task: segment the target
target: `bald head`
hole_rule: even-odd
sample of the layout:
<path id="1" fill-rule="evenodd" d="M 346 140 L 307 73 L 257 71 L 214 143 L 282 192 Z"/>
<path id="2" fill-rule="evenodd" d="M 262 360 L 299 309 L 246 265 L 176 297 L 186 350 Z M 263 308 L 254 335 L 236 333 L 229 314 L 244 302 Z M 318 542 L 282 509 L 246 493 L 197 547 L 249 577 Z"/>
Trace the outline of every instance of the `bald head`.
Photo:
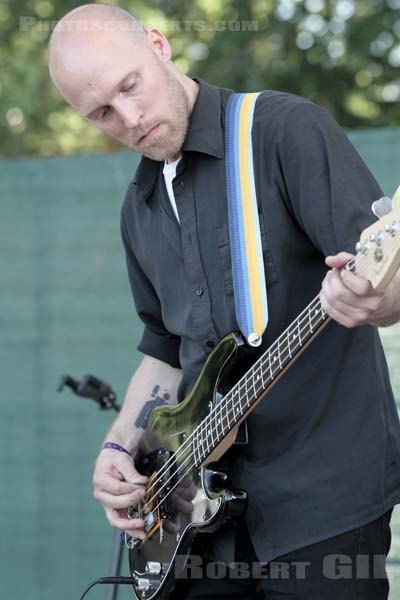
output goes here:
<path id="1" fill-rule="evenodd" d="M 180 71 L 172 62 L 170 43 L 161 32 L 154 28 L 145 29 L 132 15 L 117 7 L 103 4 L 91 4 L 81 6 L 66 14 L 59 22 L 51 37 L 49 48 L 49 69 L 53 82 L 64 99 L 83 116 L 106 134 L 118 140 L 129 148 L 155 160 L 163 160 L 178 156 L 186 135 L 190 114 L 198 92 L 198 84 Z"/>
<path id="2" fill-rule="evenodd" d="M 67 13 L 58 23 L 51 36 L 49 44 L 49 69 L 52 80 L 61 94 L 69 101 L 69 90 L 77 84 L 74 82 L 75 74 L 81 70 L 86 64 L 91 67 L 95 52 L 100 63 L 104 54 L 117 43 L 126 47 L 132 45 L 145 47 L 147 43 L 146 30 L 136 18 L 125 10 L 118 7 L 106 4 L 84 4 Z"/>

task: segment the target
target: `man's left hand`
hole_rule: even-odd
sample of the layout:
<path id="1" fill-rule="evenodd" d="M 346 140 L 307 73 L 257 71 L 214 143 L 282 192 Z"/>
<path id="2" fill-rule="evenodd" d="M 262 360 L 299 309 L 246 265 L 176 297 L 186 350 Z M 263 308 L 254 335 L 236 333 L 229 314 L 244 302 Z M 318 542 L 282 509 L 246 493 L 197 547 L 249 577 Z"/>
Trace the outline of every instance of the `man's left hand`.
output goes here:
<path id="1" fill-rule="evenodd" d="M 348 261 L 355 257 L 345 251 L 333 256 L 326 257 L 325 262 L 331 269 L 326 275 L 323 281 L 320 296 L 322 306 L 329 316 L 341 324 L 349 328 L 366 324 L 387 325 L 396 321 L 398 317 L 393 314 L 397 306 L 393 306 L 393 289 L 390 290 L 392 284 L 396 287 L 395 296 L 399 305 L 399 296 L 397 295 L 399 284 L 395 284 L 394 279 L 385 292 L 375 290 L 369 281 L 347 270 L 341 270 Z"/>

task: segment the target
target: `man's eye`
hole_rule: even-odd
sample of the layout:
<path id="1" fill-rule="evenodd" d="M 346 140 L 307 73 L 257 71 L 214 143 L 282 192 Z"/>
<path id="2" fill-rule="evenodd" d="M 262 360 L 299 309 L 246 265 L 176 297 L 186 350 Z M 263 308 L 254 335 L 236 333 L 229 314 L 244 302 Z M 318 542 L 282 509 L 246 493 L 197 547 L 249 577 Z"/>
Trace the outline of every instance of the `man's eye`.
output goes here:
<path id="1" fill-rule="evenodd" d="M 104 108 L 100 114 L 100 119 L 103 120 L 107 118 L 110 112 L 110 106 L 109 108 L 108 106 Z"/>
<path id="2" fill-rule="evenodd" d="M 129 85 L 128 86 L 124 91 L 127 92 L 131 91 L 135 88 L 136 84 L 136 82 L 134 82 Z"/>

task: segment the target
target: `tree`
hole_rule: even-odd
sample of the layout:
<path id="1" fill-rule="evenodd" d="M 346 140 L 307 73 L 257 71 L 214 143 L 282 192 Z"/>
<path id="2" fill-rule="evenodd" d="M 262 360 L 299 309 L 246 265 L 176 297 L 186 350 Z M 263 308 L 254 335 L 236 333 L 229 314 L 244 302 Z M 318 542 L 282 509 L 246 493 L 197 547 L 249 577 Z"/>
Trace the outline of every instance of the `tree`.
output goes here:
<path id="1" fill-rule="evenodd" d="M 113 2 L 135 14 L 147 27 L 159 27 L 169 38 L 177 66 L 190 75 L 197 75 L 213 83 L 241 91 L 278 89 L 305 96 L 329 109 L 342 126 L 351 128 L 399 125 L 400 80 L 398 73 L 400 62 L 400 0 L 337 0 L 251 0 L 198 0 L 195 6 L 182 0 L 159 1 L 150 6 L 144 0 Z M 47 67 L 47 43 L 55 23 L 68 11 L 83 3 L 70 0 L 21 0 L 12 2 L 7 0 L 0 3 L 1 49 L 0 76 L 0 153 L 4 155 L 49 155 L 112 150 L 119 147 L 118 143 L 104 136 L 82 118 L 60 98 L 49 78 Z"/>

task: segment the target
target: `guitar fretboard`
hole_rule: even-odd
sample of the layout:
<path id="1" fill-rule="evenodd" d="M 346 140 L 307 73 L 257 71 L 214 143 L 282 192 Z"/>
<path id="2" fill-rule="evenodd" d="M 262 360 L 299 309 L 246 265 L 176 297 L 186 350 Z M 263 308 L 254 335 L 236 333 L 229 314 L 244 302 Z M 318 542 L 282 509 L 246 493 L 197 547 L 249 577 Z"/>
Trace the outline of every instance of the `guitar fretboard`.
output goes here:
<path id="1" fill-rule="evenodd" d="M 319 296 L 317 296 L 277 339 L 233 388 L 222 399 L 210 412 L 194 431 L 192 447 L 195 464 L 198 468 L 210 454 L 227 435 L 251 410 L 255 404 L 274 382 L 277 377 L 291 364 L 309 341 L 318 334 L 322 327 L 329 318 L 321 306 Z"/>

